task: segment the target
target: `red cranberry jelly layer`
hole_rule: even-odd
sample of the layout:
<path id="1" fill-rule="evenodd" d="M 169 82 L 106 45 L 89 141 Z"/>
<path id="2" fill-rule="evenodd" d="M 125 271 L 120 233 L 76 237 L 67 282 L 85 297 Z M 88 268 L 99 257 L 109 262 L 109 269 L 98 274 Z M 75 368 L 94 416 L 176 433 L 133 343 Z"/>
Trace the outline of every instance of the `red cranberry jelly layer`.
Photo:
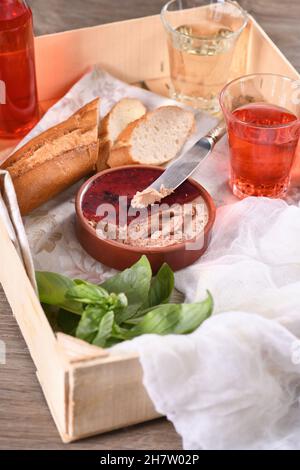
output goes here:
<path id="1" fill-rule="evenodd" d="M 160 175 L 163 172 L 154 168 L 129 168 L 114 171 L 100 176 L 92 182 L 84 194 L 82 201 L 82 208 L 84 217 L 88 220 L 97 222 L 101 220 L 104 216 L 97 215 L 97 209 L 104 204 L 111 204 L 115 209 L 117 216 L 119 215 L 119 200 L 120 196 L 127 196 L 127 210 L 129 209 L 132 199 L 137 191 L 142 191 L 154 182 Z M 190 202 L 197 198 L 200 194 L 200 190 L 188 181 L 186 181 L 175 190 L 174 193 L 163 199 L 163 203 L 168 205 L 177 204 L 185 204 Z M 137 210 L 136 215 L 128 217 L 127 223 L 130 223 L 139 213 Z"/>

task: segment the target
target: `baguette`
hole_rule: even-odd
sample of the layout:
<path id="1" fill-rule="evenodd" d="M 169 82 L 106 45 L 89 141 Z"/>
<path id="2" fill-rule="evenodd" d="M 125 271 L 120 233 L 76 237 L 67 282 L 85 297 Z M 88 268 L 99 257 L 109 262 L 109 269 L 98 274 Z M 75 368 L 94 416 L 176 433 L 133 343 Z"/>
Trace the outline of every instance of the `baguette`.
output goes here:
<path id="1" fill-rule="evenodd" d="M 108 161 L 110 167 L 134 164 L 145 164 L 160 165 L 174 158 L 181 149 L 188 138 L 195 128 L 195 119 L 193 113 L 176 106 L 165 106 L 148 113 L 139 119 L 128 125 L 126 129 L 122 132 L 111 150 Z"/>
<path id="2" fill-rule="evenodd" d="M 65 121 L 49 129 L 31 140 L 7 159 L 1 167 L 9 172 L 12 178 L 16 192 L 21 214 L 25 215 L 50 199 L 96 169 L 99 145 L 98 138 L 99 97 L 83 107 Z"/>
<path id="3" fill-rule="evenodd" d="M 99 136 L 99 154 L 97 166 L 97 170 L 100 171 L 108 167 L 107 162 L 112 147 L 120 133 L 126 128 L 128 124 L 136 120 L 141 117 L 146 113 L 146 109 L 142 102 L 136 99 L 130 98 L 124 98 L 114 105 L 110 112 L 105 116 L 101 123 L 101 128 Z"/>

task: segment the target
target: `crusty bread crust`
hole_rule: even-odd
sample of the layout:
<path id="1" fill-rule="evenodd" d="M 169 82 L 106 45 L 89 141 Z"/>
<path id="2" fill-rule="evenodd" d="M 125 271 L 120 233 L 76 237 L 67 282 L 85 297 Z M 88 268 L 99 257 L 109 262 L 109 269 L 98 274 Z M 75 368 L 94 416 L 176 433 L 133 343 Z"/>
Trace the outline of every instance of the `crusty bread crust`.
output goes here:
<path id="1" fill-rule="evenodd" d="M 141 101 L 134 98 L 123 98 L 115 104 L 107 115 L 102 119 L 100 127 L 99 140 L 99 155 L 97 165 L 97 170 L 98 172 L 108 168 L 109 167 L 108 162 L 109 156 L 114 143 L 111 139 L 109 128 L 110 120 L 113 119 L 114 115 L 118 110 L 122 110 L 122 105 L 126 102 L 139 102 L 140 106 L 144 109 L 144 113 L 146 113 L 146 109 Z"/>
<path id="2" fill-rule="evenodd" d="M 67 120 L 41 134 L 27 143 L 4 162 L 2 168 L 7 170 L 11 174 L 15 188 L 22 216 L 28 213 L 96 169 L 99 145 L 98 136 L 99 97 L 83 107 Z"/>
<path id="3" fill-rule="evenodd" d="M 16 193 L 20 209 L 22 215 L 26 215 L 39 206 L 52 198 L 78 181 L 84 176 L 89 174 L 94 170 L 98 152 L 98 142 L 94 142 L 87 147 L 80 147 L 63 154 L 50 161 L 36 167 L 13 180 Z"/>
<path id="4" fill-rule="evenodd" d="M 101 127 L 99 135 L 99 153 L 97 163 L 97 171 L 99 172 L 107 168 L 108 167 L 107 163 L 111 149 L 113 144 L 109 138 L 109 128 L 108 130 L 110 115 L 114 108 L 102 119 L 101 123 Z"/>
<path id="5" fill-rule="evenodd" d="M 173 107 L 175 106 L 165 106 L 152 111 L 147 113 L 143 116 L 127 126 L 117 139 L 117 141 L 110 150 L 110 154 L 107 162 L 110 167 L 114 167 L 135 164 L 139 164 L 143 162 L 141 162 L 135 159 L 132 153 L 131 137 L 136 128 L 143 122 L 149 121 L 154 113 L 158 111 L 163 108 Z M 193 133 L 195 129 L 195 119 L 194 122 L 189 135 Z"/>
<path id="6" fill-rule="evenodd" d="M 117 141 L 110 150 L 109 157 L 107 163 L 109 167 L 114 167 L 133 164 L 136 163 L 141 163 L 139 162 L 135 162 L 132 157 L 130 140 L 132 134 L 134 130 L 138 126 L 140 122 L 145 121 L 149 119 L 149 116 L 154 112 L 150 112 L 133 122 L 128 125 L 120 135 Z"/>

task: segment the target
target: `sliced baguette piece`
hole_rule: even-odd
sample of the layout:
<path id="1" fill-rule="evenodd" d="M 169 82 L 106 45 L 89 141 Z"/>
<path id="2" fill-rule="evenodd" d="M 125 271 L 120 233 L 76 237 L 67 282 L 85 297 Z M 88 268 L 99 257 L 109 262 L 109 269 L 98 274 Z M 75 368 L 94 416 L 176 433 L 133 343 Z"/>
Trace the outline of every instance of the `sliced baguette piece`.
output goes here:
<path id="1" fill-rule="evenodd" d="M 140 100 L 132 98 L 124 98 L 117 102 L 113 107 L 109 113 L 103 119 L 100 126 L 101 127 L 99 137 L 99 154 L 97 166 L 97 170 L 100 171 L 108 167 L 107 162 L 111 149 L 121 132 L 126 128 L 128 124 L 142 117 L 146 112 L 146 108 Z"/>
<path id="2" fill-rule="evenodd" d="M 36 208 L 96 169 L 99 143 L 98 138 L 99 112 L 99 97 L 83 107 L 65 121 L 51 128 L 34 138 L 13 154 L 2 164 L 1 168 L 6 169 L 12 177 L 22 216 Z"/>
<path id="3" fill-rule="evenodd" d="M 148 113 L 138 120 L 128 125 L 126 129 L 121 133 L 111 151 L 108 161 L 110 167 L 134 164 L 147 164 L 160 165 L 174 158 L 181 149 L 188 138 L 195 128 L 195 119 L 193 113 L 176 106 L 165 106 Z"/>

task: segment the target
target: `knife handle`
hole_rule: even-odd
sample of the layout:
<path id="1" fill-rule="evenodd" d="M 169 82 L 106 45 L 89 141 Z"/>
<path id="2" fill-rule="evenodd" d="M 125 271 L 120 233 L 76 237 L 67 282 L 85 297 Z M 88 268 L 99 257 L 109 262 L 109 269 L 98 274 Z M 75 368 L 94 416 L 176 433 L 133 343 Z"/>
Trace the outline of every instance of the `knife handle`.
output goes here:
<path id="1" fill-rule="evenodd" d="M 217 126 L 210 130 L 206 136 L 206 137 L 210 142 L 213 147 L 226 133 L 226 125 L 224 120 L 221 120 L 217 125 Z"/>

